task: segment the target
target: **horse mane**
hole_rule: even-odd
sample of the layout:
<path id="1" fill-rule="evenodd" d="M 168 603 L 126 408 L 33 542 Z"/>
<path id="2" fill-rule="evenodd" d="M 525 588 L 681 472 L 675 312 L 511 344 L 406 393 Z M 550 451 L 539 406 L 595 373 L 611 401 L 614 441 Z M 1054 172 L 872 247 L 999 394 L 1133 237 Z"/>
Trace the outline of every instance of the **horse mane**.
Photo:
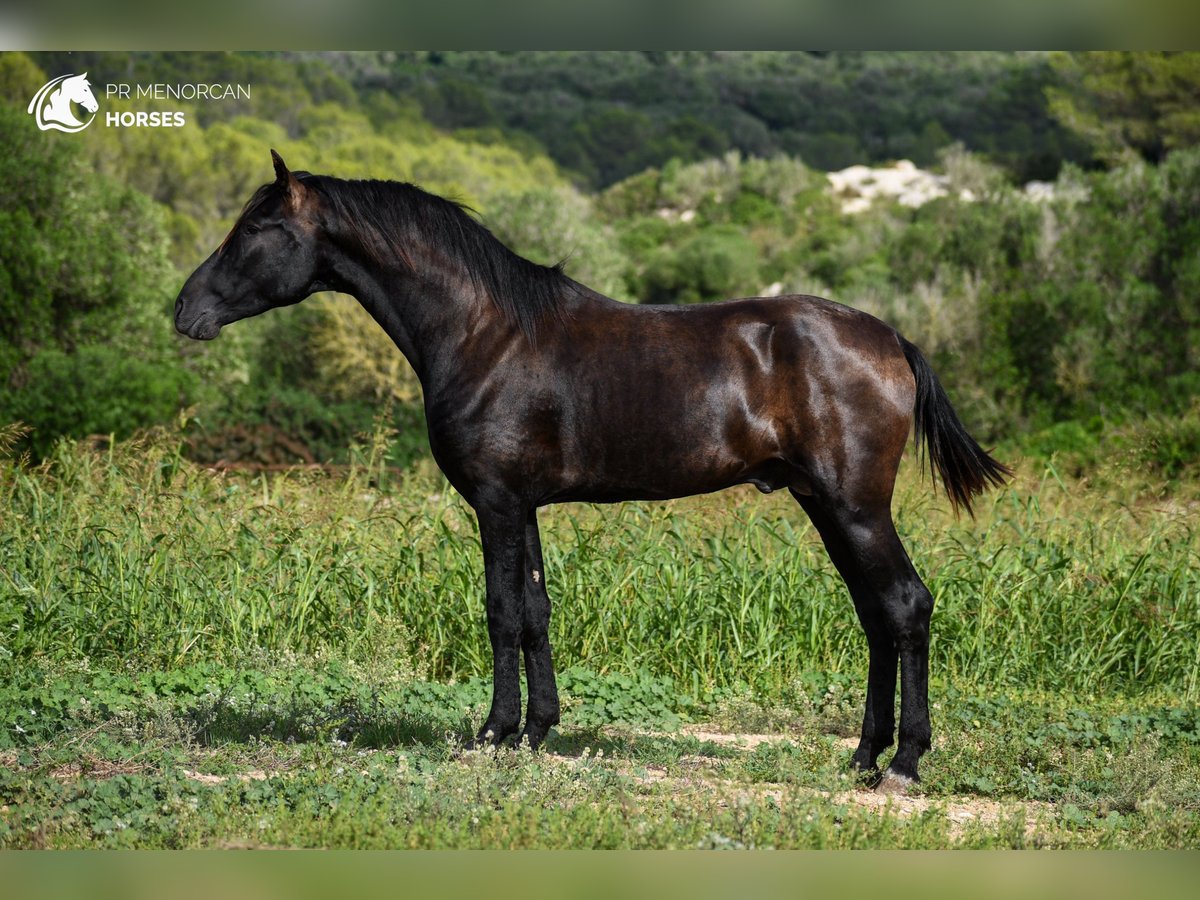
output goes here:
<path id="1" fill-rule="evenodd" d="M 472 215 L 468 206 L 427 192 L 412 184 L 379 180 L 347 180 L 299 171 L 292 173 L 306 187 L 315 191 L 326 203 L 333 228 L 344 229 L 343 235 L 359 243 L 379 265 L 399 261 L 412 270 L 416 270 L 407 248 L 415 238 L 446 254 L 461 265 L 476 287 L 486 293 L 505 319 L 518 327 L 532 342 L 548 320 L 562 318 L 564 291 L 579 288 L 563 271 L 563 261 L 551 266 L 539 265 L 513 252 Z M 275 183 L 261 187 L 249 200 L 238 221 L 252 213 L 279 190 Z"/>

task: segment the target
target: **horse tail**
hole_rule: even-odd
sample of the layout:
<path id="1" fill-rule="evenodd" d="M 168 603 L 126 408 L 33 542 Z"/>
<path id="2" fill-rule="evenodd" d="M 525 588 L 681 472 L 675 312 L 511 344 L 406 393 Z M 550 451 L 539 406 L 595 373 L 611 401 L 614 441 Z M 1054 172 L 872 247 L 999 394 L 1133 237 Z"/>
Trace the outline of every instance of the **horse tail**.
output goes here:
<path id="1" fill-rule="evenodd" d="M 902 349 L 916 380 L 916 395 L 914 413 L 915 434 L 914 441 L 918 449 L 924 444 L 931 478 L 939 475 L 954 509 L 964 508 L 973 517 L 971 498 L 990 487 L 1003 485 L 1012 472 L 1010 468 L 997 461 L 975 441 L 960 421 L 930 364 L 918 348 L 903 337 L 899 337 Z"/>

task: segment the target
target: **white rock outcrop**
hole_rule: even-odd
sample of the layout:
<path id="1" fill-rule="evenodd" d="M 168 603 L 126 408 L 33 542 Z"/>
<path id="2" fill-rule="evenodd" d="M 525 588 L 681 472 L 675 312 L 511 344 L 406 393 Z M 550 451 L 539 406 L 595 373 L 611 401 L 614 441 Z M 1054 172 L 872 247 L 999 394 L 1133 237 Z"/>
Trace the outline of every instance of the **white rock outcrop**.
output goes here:
<path id="1" fill-rule="evenodd" d="M 917 168 L 910 160 L 900 160 L 891 166 L 875 167 L 856 165 L 827 174 L 831 189 L 840 199 L 843 213 L 854 214 L 866 211 L 879 199 L 894 200 L 902 205 L 916 208 L 934 199 L 949 195 L 949 178 Z M 968 191 L 962 191 L 959 198 L 969 201 L 975 199 Z"/>

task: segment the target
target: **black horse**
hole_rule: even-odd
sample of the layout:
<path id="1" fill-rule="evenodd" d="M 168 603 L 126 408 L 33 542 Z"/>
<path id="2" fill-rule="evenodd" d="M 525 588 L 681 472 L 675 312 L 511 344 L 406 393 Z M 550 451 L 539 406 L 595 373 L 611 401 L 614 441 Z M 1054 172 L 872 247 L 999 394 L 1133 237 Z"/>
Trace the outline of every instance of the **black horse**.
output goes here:
<path id="1" fill-rule="evenodd" d="M 561 713 L 547 635 L 550 607 L 536 515 L 539 507 L 556 502 L 675 498 L 750 483 L 766 492 L 786 487 L 809 515 L 849 590 L 871 651 L 865 715 L 854 767 L 878 777 L 877 757 L 894 740 L 897 661 L 902 678 L 899 746 L 886 774 L 912 781 L 932 738 L 927 705 L 929 621 L 933 602 L 896 534 L 890 512 L 891 494 L 911 421 L 954 506 L 970 509 L 970 498 L 1009 473 L 967 434 L 922 353 L 889 326 L 864 313 L 812 296 L 756 298 L 679 308 L 622 304 L 511 252 L 459 205 L 400 182 L 345 180 L 290 171 L 272 150 L 276 180 L 256 191 L 223 244 L 188 278 L 175 304 L 175 327 L 194 339 L 213 340 L 225 325 L 330 289 L 354 295 L 407 357 L 422 384 L 431 450 L 442 472 L 476 511 L 485 561 L 487 620 L 494 661 L 493 703 L 474 744 L 497 744 L 517 732 L 521 722 L 519 656 L 524 651 L 529 703 L 520 739 L 537 748 Z"/>

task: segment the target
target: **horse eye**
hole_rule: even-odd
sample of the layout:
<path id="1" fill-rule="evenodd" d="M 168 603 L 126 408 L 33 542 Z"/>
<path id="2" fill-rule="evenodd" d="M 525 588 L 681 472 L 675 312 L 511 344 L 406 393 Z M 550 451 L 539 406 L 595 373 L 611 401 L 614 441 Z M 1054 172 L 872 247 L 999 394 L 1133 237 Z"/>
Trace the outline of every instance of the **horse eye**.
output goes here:
<path id="1" fill-rule="evenodd" d="M 247 234 L 252 235 L 259 233 L 261 231 L 261 227 L 257 225 L 246 225 L 244 230 Z"/>

